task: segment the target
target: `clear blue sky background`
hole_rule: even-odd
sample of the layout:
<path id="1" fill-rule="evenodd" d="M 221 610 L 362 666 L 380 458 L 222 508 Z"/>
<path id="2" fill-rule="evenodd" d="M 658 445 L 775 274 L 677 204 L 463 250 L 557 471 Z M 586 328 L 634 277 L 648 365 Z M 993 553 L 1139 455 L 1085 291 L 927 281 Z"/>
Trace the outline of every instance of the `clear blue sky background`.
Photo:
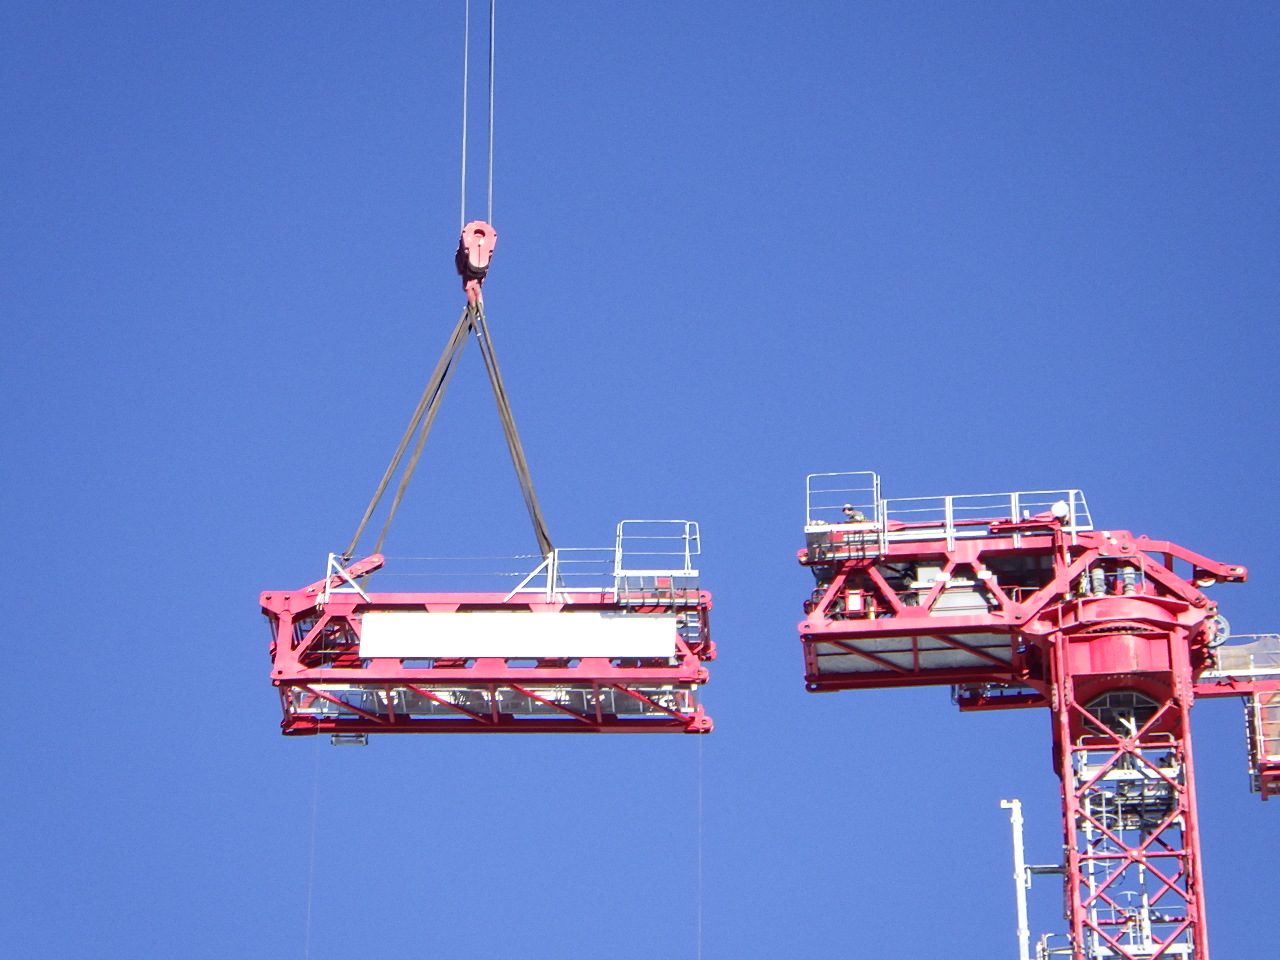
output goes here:
<path id="1" fill-rule="evenodd" d="M 12 958 L 303 958 L 313 784 L 319 784 L 310 957 L 694 958 L 698 748 L 705 764 L 705 960 L 777 957 L 982 960 L 1015 955 L 1005 796 L 1026 800 L 1033 860 L 1056 859 L 1060 835 L 1045 713 L 958 716 L 943 689 L 806 695 L 795 627 L 810 583 L 795 564 L 806 472 L 877 468 L 891 497 L 1080 486 L 1101 525 L 1165 537 L 1252 570 L 1252 581 L 1217 595 L 1237 632 L 1280 631 L 1275 402 L 1280 7 L 1266 2 L 914 2 L 505 3 L 500 6 L 495 220 L 501 239 L 486 301 L 552 533 L 561 545 L 608 545 L 616 519 L 661 516 L 701 520 L 720 656 L 704 698 L 719 727 L 710 738 L 383 738 L 360 750 L 281 738 L 256 594 L 317 580 L 326 551 L 343 547 L 462 302 L 450 261 L 456 238 L 461 2 L 451 2 L 6 3 L 0 11 L 4 527 L 9 556 L 3 754 L 3 937 Z M 1211 933 L 1217 960 L 1255 960 L 1274 946 L 1280 806 L 1248 794 L 1240 706 L 1216 701 L 1195 711 Z M 446 404 L 390 550 L 405 553 L 526 553 L 533 546 L 475 354 Z M 1037 928 L 1061 928 L 1048 882 L 1037 896 Z"/>

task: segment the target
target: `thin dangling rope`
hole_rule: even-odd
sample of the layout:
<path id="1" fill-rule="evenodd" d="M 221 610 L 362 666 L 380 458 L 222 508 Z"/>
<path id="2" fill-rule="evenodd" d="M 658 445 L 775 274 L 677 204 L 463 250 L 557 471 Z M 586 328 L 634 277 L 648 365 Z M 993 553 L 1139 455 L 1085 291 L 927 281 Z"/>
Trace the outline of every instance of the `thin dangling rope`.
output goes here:
<path id="1" fill-rule="evenodd" d="M 696 861 L 696 960 L 702 960 L 703 950 L 704 872 L 704 738 L 701 734 L 698 738 L 697 773 L 697 800 L 696 804 L 697 820 Z"/>
<path id="2" fill-rule="evenodd" d="M 304 960 L 309 960 L 311 942 L 313 897 L 317 841 L 319 773 L 320 769 L 320 740 L 317 736 L 316 741 L 313 780 L 309 862 L 307 888 L 305 919 L 304 950 Z"/>

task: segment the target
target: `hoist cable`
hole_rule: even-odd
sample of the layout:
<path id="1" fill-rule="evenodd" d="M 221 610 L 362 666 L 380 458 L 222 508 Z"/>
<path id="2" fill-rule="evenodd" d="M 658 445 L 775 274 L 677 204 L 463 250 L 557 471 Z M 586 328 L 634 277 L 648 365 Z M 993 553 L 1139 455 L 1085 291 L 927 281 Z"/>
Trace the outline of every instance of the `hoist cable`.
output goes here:
<path id="1" fill-rule="evenodd" d="M 496 0 L 489 1 L 487 117 L 486 221 L 492 224 L 493 216 L 494 122 L 495 104 Z M 466 225 L 468 154 L 470 70 L 470 0 L 464 0 L 464 32 L 463 55 L 461 166 L 460 189 L 460 230 Z"/>
<path id="2" fill-rule="evenodd" d="M 540 550 L 544 556 L 551 554 L 554 548 L 534 489 L 531 475 L 503 381 L 482 304 L 478 302 L 474 307 L 474 319 L 480 344 L 508 447 Z"/>
<path id="3" fill-rule="evenodd" d="M 486 221 L 492 225 L 493 219 L 494 116 L 494 84 L 496 0 L 490 0 L 489 8 L 489 55 L 488 64 L 489 68 L 488 85 L 488 157 L 487 180 L 487 212 Z"/>
<path id="4" fill-rule="evenodd" d="M 470 32 L 470 0 L 464 0 L 464 33 L 463 56 L 462 105 L 461 170 L 460 203 L 460 214 L 459 231 L 465 226 L 466 220 L 467 143 L 468 135 L 469 60 Z"/>
<path id="5" fill-rule="evenodd" d="M 469 334 L 471 325 L 468 307 L 460 317 L 412 416 L 389 465 L 384 473 L 344 555 L 349 558 L 354 557 L 356 548 L 369 522 L 397 469 L 403 455 L 429 407 L 438 404 L 448 374 L 456 357 Z"/>
<path id="6" fill-rule="evenodd" d="M 394 477 L 413 438 L 417 438 L 401 476 L 373 552 L 380 553 L 395 515 L 415 471 L 444 394 L 457 367 L 457 362 L 471 332 L 476 335 L 497 407 L 504 435 L 540 551 L 544 557 L 554 550 L 534 488 L 531 475 L 502 377 L 481 301 L 478 296 L 464 310 L 424 391 L 396 450 L 361 520 L 344 556 L 352 558 L 371 518 Z M 494 133 L 494 104 L 496 0 L 489 1 L 487 173 L 486 204 L 488 220 L 492 221 Z M 469 72 L 470 68 L 470 0 L 464 0 L 463 102 L 462 111 L 460 229 L 466 225 Z"/>

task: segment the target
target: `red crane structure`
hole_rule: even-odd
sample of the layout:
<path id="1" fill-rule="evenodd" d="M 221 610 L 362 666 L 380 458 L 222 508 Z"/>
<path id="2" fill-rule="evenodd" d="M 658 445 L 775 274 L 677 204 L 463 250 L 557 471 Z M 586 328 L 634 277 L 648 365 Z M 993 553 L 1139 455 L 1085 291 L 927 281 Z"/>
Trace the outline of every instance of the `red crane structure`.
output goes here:
<path id="1" fill-rule="evenodd" d="M 330 734 L 336 741 L 362 741 L 371 733 L 709 732 L 713 724 L 697 700 L 697 688 L 709 678 L 703 662 L 715 658 L 707 624 L 711 595 L 698 589 L 698 572 L 689 562 L 698 545 L 697 525 L 683 521 L 622 521 L 615 549 L 556 548 L 510 592 L 378 593 L 365 591 L 359 580 L 384 565 L 380 554 L 347 566 L 331 555 L 328 577 L 300 590 L 264 592 L 260 603 L 272 627 L 272 679 L 280 694 L 285 735 Z M 672 558 L 672 546 L 682 555 L 662 569 L 635 569 L 636 556 Z"/>
<path id="2" fill-rule="evenodd" d="M 1280 794 L 1280 637 L 1228 638 L 1228 626 L 1202 588 L 1246 580 L 1246 568 L 1213 561 L 1171 542 L 1114 530 L 1095 530 L 1083 494 L 1070 490 L 884 500 L 876 473 L 811 474 L 807 482 L 806 546 L 798 557 L 817 579 L 800 631 L 810 692 L 948 684 L 961 711 L 1045 706 L 1052 717 L 1054 762 L 1061 781 L 1065 859 L 1063 866 L 1069 946 L 1055 949 L 1043 938 L 1039 957 L 1062 956 L 1077 960 L 1208 960 L 1189 713 L 1196 697 L 1243 696 L 1247 702 L 1253 788 L 1264 797 Z"/>
<path id="3" fill-rule="evenodd" d="M 709 679 L 704 663 L 716 656 L 708 625 L 711 595 L 701 590 L 693 559 L 701 550 L 697 523 L 680 520 L 630 520 L 619 523 L 613 548 L 555 548 L 543 519 L 496 357 L 481 294 L 497 237 L 488 222 L 465 223 L 455 261 L 468 301 L 351 542 L 343 555 L 331 554 L 323 579 L 297 590 L 263 592 L 259 602 L 271 628 L 272 681 L 280 695 L 285 736 L 329 734 L 334 742 L 366 742 L 370 733 L 711 732 L 712 722 L 696 699 L 698 687 Z M 369 592 L 369 577 L 389 562 L 380 551 L 465 345 L 477 339 L 540 551 L 534 558 L 487 558 L 539 561 L 511 591 Z M 354 563 L 355 549 L 397 472 L 400 477 L 373 553 Z"/>

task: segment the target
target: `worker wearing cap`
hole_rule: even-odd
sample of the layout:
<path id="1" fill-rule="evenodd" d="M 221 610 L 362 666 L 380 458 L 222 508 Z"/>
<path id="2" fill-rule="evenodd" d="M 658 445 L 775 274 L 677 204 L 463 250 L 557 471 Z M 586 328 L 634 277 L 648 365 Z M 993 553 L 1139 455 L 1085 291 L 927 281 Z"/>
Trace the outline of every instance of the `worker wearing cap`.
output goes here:
<path id="1" fill-rule="evenodd" d="M 845 518 L 844 522 L 849 523 L 866 521 L 865 515 L 850 504 L 845 504 L 842 509 Z"/>

